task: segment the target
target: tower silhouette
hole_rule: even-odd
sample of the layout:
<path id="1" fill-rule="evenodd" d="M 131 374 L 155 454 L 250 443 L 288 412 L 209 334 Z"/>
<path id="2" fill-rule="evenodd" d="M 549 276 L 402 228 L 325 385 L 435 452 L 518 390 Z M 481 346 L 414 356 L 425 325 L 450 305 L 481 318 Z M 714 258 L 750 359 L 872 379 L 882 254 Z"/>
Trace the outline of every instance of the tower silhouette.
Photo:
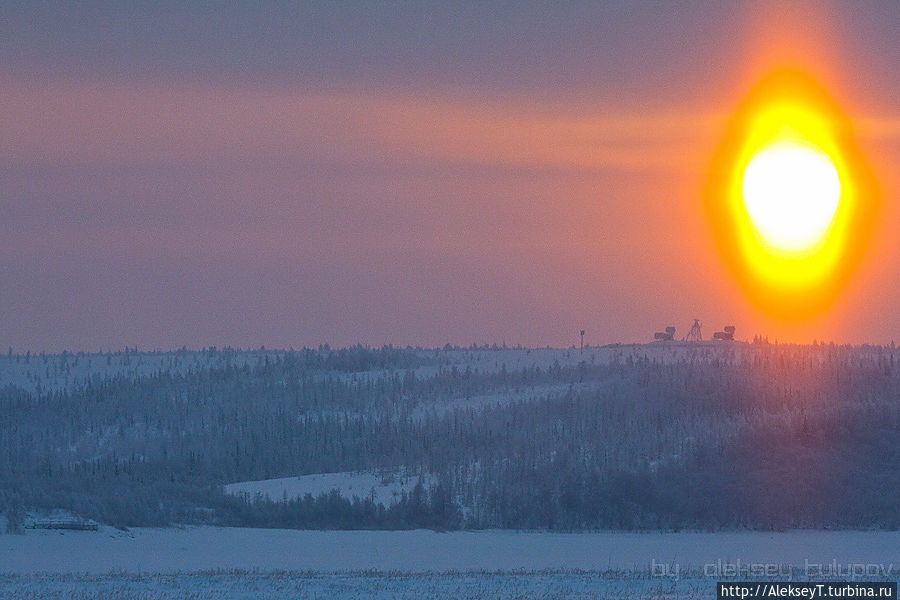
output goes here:
<path id="1" fill-rule="evenodd" d="M 701 329 L 702 325 L 699 319 L 694 319 L 693 325 L 691 326 L 690 330 L 685 339 L 685 341 L 702 341 L 702 333 Z"/>

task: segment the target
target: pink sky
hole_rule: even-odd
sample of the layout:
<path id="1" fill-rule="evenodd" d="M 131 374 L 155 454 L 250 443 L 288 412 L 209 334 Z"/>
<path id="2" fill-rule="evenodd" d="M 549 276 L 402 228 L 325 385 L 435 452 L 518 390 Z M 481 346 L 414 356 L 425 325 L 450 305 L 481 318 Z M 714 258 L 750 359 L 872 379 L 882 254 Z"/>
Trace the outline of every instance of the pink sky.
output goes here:
<path id="1" fill-rule="evenodd" d="M 600 78 L 594 98 L 582 88 L 535 94 L 508 84 L 495 88 L 422 82 L 382 85 L 370 81 L 329 83 L 174 77 L 156 74 L 130 78 L 100 70 L 88 77 L 21 67 L 0 77 L 0 118 L 2 338 L 17 350 L 199 347 L 209 345 L 296 347 L 305 345 L 491 343 L 569 345 L 583 327 L 589 343 L 650 340 L 653 332 L 672 323 L 683 334 L 694 317 L 702 318 L 709 333 L 729 323 L 738 326 L 738 337 L 887 343 L 900 335 L 897 224 L 897 161 L 900 157 L 900 113 L 893 87 L 873 70 L 869 87 L 847 58 L 822 74 L 858 127 L 859 140 L 883 188 L 885 208 L 865 262 L 835 306 L 815 320 L 792 325 L 771 320 L 749 305 L 717 254 L 699 202 L 707 167 L 727 115 L 765 61 L 746 60 L 729 71 L 715 64 L 716 80 L 688 71 L 683 88 L 660 84 L 658 95 L 636 69 L 631 87 L 605 88 Z M 726 51 L 718 61 L 753 50 L 749 41 Z"/>

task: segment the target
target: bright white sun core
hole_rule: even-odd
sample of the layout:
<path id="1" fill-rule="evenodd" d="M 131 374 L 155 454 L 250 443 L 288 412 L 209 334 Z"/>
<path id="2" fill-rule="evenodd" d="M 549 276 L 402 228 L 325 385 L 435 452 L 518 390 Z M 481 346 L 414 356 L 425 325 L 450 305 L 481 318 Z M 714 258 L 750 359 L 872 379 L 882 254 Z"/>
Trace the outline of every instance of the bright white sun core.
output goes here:
<path id="1" fill-rule="evenodd" d="M 840 203 L 841 185 L 837 169 L 830 157 L 817 147 L 799 140 L 779 139 L 761 148 L 748 163 L 743 176 L 742 188 L 744 203 L 752 223 L 764 243 L 777 251 L 789 254 L 803 254 L 814 250 L 825 239 Z"/>

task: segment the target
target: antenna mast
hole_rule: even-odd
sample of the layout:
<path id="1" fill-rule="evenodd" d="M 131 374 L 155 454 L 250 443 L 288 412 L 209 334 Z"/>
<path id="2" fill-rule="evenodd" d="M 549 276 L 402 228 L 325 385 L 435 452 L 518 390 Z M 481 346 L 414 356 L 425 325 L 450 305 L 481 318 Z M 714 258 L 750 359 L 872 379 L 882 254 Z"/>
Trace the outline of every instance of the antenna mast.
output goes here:
<path id="1" fill-rule="evenodd" d="M 690 330 L 685 339 L 685 341 L 702 341 L 701 323 L 699 319 L 694 319 L 693 325 L 691 326 Z"/>

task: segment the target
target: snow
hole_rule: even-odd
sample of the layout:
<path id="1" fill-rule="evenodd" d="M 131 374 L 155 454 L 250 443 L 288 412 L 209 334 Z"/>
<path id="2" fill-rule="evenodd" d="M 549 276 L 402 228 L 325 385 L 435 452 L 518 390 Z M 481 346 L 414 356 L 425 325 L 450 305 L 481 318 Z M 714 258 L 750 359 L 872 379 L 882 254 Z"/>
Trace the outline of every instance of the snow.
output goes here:
<path id="1" fill-rule="evenodd" d="M 178 529 L 136 529 L 126 532 L 104 527 L 98 532 L 62 532 L 28 531 L 23 535 L 0 535 L 0 573 L 107 573 L 111 571 L 128 573 L 252 569 L 330 572 L 371 570 L 412 572 L 544 570 L 598 570 L 619 569 L 646 573 L 653 562 L 678 566 L 683 571 L 720 563 L 766 563 L 804 567 L 807 561 L 824 564 L 876 564 L 900 567 L 900 532 L 872 531 L 824 531 L 685 533 L 543 533 L 496 531 L 435 533 L 430 531 L 311 531 L 201 527 Z"/>
<path id="2" fill-rule="evenodd" d="M 246 494 L 251 501 L 259 494 L 273 501 L 289 500 L 303 497 L 308 493 L 315 497 L 337 489 L 343 497 L 349 500 L 355 498 L 364 499 L 370 497 L 374 489 L 374 499 L 376 503 L 388 507 L 399 500 L 403 492 L 410 493 L 420 479 L 427 488 L 434 482 L 434 478 L 430 476 L 423 477 L 400 470 L 396 472 L 377 472 L 373 471 L 325 473 L 273 479 L 232 483 L 224 486 L 225 493 L 240 496 Z"/>
<path id="3" fill-rule="evenodd" d="M 44 392 L 72 388 L 94 377 L 107 378 L 121 377 L 132 378 L 151 375 L 160 371 L 183 373 L 229 364 L 238 366 L 259 364 L 267 358 L 272 359 L 286 354 L 285 350 L 246 350 L 209 352 L 188 350 L 143 352 L 131 350 L 127 352 L 98 353 L 33 354 L 27 357 L 21 354 L 0 355 L 0 385 L 15 385 L 33 393 L 39 387 Z M 589 364 L 605 364 L 643 357 L 664 362 L 697 359 L 702 360 L 725 354 L 745 351 L 752 347 L 741 342 L 727 343 L 712 342 L 690 343 L 615 344 L 601 347 L 571 348 L 507 348 L 493 349 L 421 350 L 417 353 L 427 364 L 411 370 L 421 377 L 435 376 L 441 368 L 476 369 L 482 372 L 497 372 L 504 366 L 510 371 L 536 367 L 545 370 L 557 363 L 561 366 L 575 366 L 582 362 Z M 384 375 L 385 369 L 350 373 L 331 374 L 341 379 L 352 380 L 376 379 Z"/>
<path id="4" fill-rule="evenodd" d="M 463 599 L 520 600 L 528 598 L 547 598 L 555 600 L 584 600 L 601 598 L 638 599 L 665 597 L 671 600 L 715 597 L 715 581 L 696 577 L 674 580 L 619 573 L 571 572 L 506 573 L 482 572 L 414 574 L 409 573 L 361 572 L 336 574 L 272 571 L 242 571 L 238 572 L 217 572 L 125 575 L 117 573 L 75 576 L 48 574 L 25 577 L 0 578 L 0 597 L 10 600 L 41 598 L 115 598 L 121 600 L 221 600 L 280 599 L 379 600 Z"/>
<path id="5" fill-rule="evenodd" d="M 90 353 L 36 354 L 27 357 L 22 354 L 0 355 L 0 385 L 15 385 L 33 393 L 39 387 L 44 392 L 62 389 L 69 389 L 94 377 L 107 378 L 121 377 L 132 378 L 151 375 L 160 371 L 183 373 L 229 364 L 237 366 L 254 365 L 283 356 L 286 350 L 245 350 L 193 351 L 184 349 L 174 351 Z M 421 378 L 434 377 L 441 369 L 476 370 L 483 372 L 497 372 L 504 367 L 510 372 L 538 368 L 544 371 L 558 363 L 562 368 L 576 366 L 583 362 L 587 364 L 608 364 L 643 358 L 663 363 L 707 361 L 729 357 L 739 360 L 767 348 L 738 341 L 732 342 L 707 341 L 699 342 L 684 342 L 672 341 L 595 346 L 560 348 L 528 348 L 424 349 L 416 351 L 425 364 L 409 370 Z M 361 381 L 379 379 L 389 370 L 368 370 L 350 373 L 320 373 L 340 379 Z M 876 345 L 855 348 L 858 353 L 879 353 L 887 351 Z M 822 353 L 827 352 L 827 347 L 822 346 Z"/>
<path id="6" fill-rule="evenodd" d="M 468 397 L 454 398 L 421 404 L 413 411 L 411 416 L 415 419 L 423 419 L 428 416 L 436 417 L 454 410 L 479 410 L 485 408 L 503 407 L 521 403 L 539 402 L 548 398 L 558 398 L 570 391 L 577 392 L 585 390 L 589 387 L 582 384 L 547 384 L 545 385 L 531 385 L 527 387 L 500 393 L 475 395 Z"/>
<path id="7" fill-rule="evenodd" d="M 131 379 L 154 374 L 160 371 L 184 374 L 204 368 L 219 366 L 229 363 L 237 366 L 254 365 L 264 360 L 284 353 L 283 351 L 251 350 L 230 352 L 220 351 L 215 353 L 182 350 L 167 352 L 139 352 L 135 351 L 108 353 L 33 354 L 27 357 L 20 354 L 0 355 L 0 385 L 14 385 L 31 392 L 37 391 L 39 385 L 42 392 L 70 389 L 95 377 L 104 379 L 122 377 Z"/>
<path id="8" fill-rule="evenodd" d="M 508 348 L 496 350 L 468 350 L 442 351 L 435 356 L 445 368 L 455 366 L 461 370 L 468 368 L 491 372 L 499 371 L 503 365 L 510 371 L 537 367 L 545 371 L 557 363 L 561 366 L 576 366 L 583 362 L 587 364 L 609 364 L 626 361 L 630 357 L 636 359 L 646 357 L 650 360 L 669 363 L 690 360 L 707 360 L 752 350 L 752 346 L 742 342 L 677 342 L 634 344 L 613 344 L 600 347 L 570 348 Z"/>

